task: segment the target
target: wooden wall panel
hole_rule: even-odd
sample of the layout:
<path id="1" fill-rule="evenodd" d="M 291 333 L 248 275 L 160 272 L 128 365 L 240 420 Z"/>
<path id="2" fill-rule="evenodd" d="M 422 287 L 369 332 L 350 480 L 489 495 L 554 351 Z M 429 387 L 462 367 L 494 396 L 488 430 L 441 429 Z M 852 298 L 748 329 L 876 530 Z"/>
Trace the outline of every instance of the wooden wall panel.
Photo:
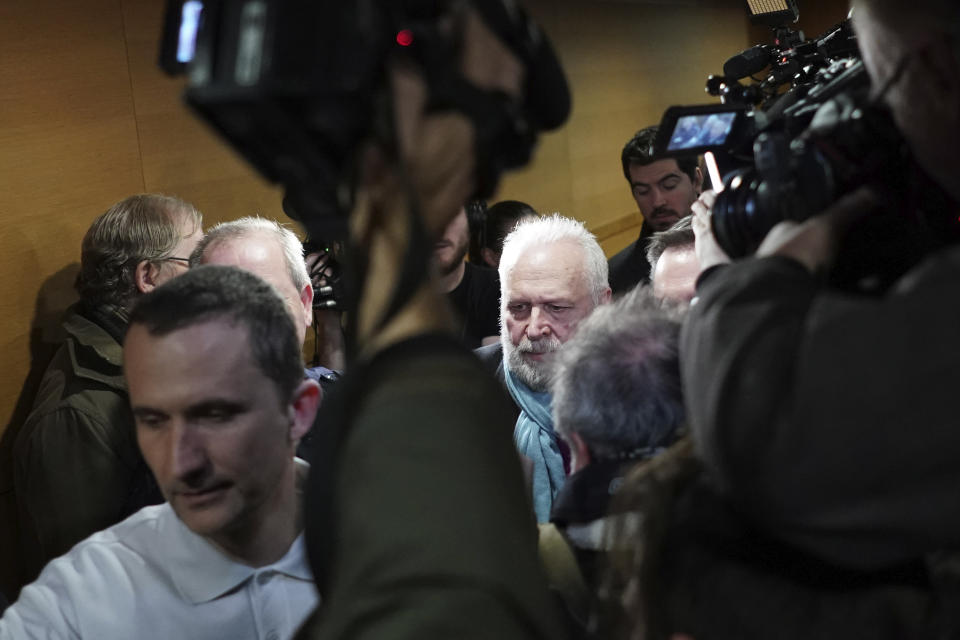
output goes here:
<path id="1" fill-rule="evenodd" d="M 197 205 L 204 214 L 206 227 L 218 222 L 257 213 L 283 221 L 290 221 L 282 214 L 280 190 L 268 184 L 189 111 L 181 98 L 184 82 L 182 78 L 170 78 L 160 71 L 156 62 L 163 15 L 164 3 L 157 0 L 122 0 L 129 53 L 130 70 L 144 178 L 147 190 L 173 193 Z"/>
<path id="2" fill-rule="evenodd" d="M 113 0 L 38 0 L 31 2 L 4 2 L 0 8 L 0 87 L 0 196 L 0 269 L 3 293 L 0 303 L 0 406 L 7 418 L 30 363 L 29 336 L 34 319 L 34 309 L 63 309 L 73 298 L 63 286 L 43 287 L 45 280 L 79 259 L 79 242 L 90 221 L 115 199 L 143 189 L 122 19 Z M 53 298 L 37 299 L 38 291 Z"/>
<path id="3" fill-rule="evenodd" d="M 115 200 L 144 189 L 122 21 L 116 0 L 14 0 L 0 3 L 0 188 L 0 369 L 0 428 L 4 429 L 0 443 L 0 521 L 8 522 L 12 501 L 10 452 L 15 429 L 26 415 L 39 375 L 60 335 L 57 329 L 62 312 L 76 297 L 72 290 L 81 239 L 91 220 Z M 17 569 L 15 557 L 4 557 L 0 563 L 0 587 L 9 587 Z M 12 550 L 14 530 L 0 526 L 0 549 Z"/>
<path id="4" fill-rule="evenodd" d="M 282 220 L 279 190 L 265 183 L 188 112 L 181 100 L 182 80 L 167 78 L 155 67 L 164 0 L 0 0 L 0 305 L 0 521 L 10 506 L 10 446 L 14 429 L 25 417 L 38 376 L 58 339 L 61 312 L 76 298 L 72 290 L 82 237 L 90 222 L 112 203 L 142 190 L 170 193 L 194 202 L 204 212 L 206 225 L 258 212 Z M 640 219 L 621 175 L 618 152 L 636 129 L 656 122 L 670 104 L 708 102 L 701 89 L 707 75 L 718 71 L 726 57 L 760 40 L 747 36 L 747 23 L 739 0 L 688 0 L 656 3 L 573 0 L 526 0 L 530 11 L 550 34 L 568 73 L 574 95 L 574 113 L 565 128 L 545 136 L 532 166 L 505 179 L 499 197 L 526 200 L 542 212 L 559 211 L 582 220 L 597 231 L 608 254 L 632 241 Z M 805 4 L 805 24 L 810 31 L 834 23 L 843 13 L 829 0 L 813 0 Z M 0 561 L 0 589 L 7 583 L 12 565 Z M 0 550 L 12 548 L 8 529 L 0 526 Z"/>
<path id="5" fill-rule="evenodd" d="M 715 101 L 702 91 L 708 74 L 719 73 L 724 60 L 747 46 L 747 19 L 740 3 L 720 2 L 711 7 L 627 2 L 588 2 L 539 0 L 527 4 L 531 12 L 549 33 L 567 72 L 574 96 L 572 116 L 564 129 L 546 136 L 533 165 L 506 178 L 497 198 L 525 200 L 542 212 L 558 211 L 583 221 L 597 231 L 606 252 L 613 253 L 635 239 L 639 219 L 618 159 L 623 145 L 638 129 L 659 122 L 665 108 L 674 104 L 697 104 Z M 617 226 L 613 236 L 602 236 L 610 223 L 625 219 L 634 225 L 631 232 Z"/>
<path id="6" fill-rule="evenodd" d="M 0 359 L 0 429 L 9 421 L 31 362 L 31 345 L 57 334 L 54 318 L 72 299 L 70 285 L 82 235 L 92 219 L 119 198 L 143 190 L 173 193 L 194 202 L 204 211 L 207 224 L 256 212 L 282 219 L 279 190 L 267 184 L 188 113 L 180 98 L 182 81 L 165 77 L 155 66 L 164 0 L 5 0 L 0 9 L 0 191 Z M 727 56 L 753 43 L 740 2 L 588 2 L 584 0 L 528 0 L 529 9 L 550 34 L 569 75 L 574 94 L 574 114 L 565 128 L 545 136 L 532 166 L 505 179 L 498 197 L 526 200 L 542 211 L 559 211 L 578 218 L 605 235 L 603 246 L 610 253 L 628 242 L 639 219 L 621 174 L 618 151 L 636 129 L 658 121 L 667 105 L 708 101 L 702 89 L 706 75 L 718 71 Z M 807 14 L 807 23 L 827 6 L 830 1 L 819 0 Z M 833 13 L 820 22 L 835 22 Z"/>

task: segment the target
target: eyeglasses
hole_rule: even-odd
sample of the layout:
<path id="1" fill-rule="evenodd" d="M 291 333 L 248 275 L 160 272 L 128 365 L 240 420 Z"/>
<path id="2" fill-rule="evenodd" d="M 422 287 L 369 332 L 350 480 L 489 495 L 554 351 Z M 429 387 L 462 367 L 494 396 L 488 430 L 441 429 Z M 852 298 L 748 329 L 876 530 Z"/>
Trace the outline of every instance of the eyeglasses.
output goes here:
<path id="1" fill-rule="evenodd" d="M 910 63 L 918 51 L 914 49 L 903 54 L 895 66 L 894 70 L 886 80 L 871 91 L 869 99 L 872 104 L 880 104 L 889 92 L 903 77 Z"/>
<path id="2" fill-rule="evenodd" d="M 168 256 L 170 257 L 163 258 L 162 261 L 176 261 L 182 263 L 189 268 L 191 259 L 187 258 L 172 256 Z"/>
<path id="3" fill-rule="evenodd" d="M 902 79 L 911 63 L 915 60 L 917 56 L 927 51 L 936 43 L 933 39 L 914 47 L 902 54 L 889 77 L 870 92 L 870 100 L 873 105 L 881 102 L 895 85 Z M 957 45 L 958 35 L 953 33 L 949 33 L 942 36 L 958 55 L 960 55 Z"/>

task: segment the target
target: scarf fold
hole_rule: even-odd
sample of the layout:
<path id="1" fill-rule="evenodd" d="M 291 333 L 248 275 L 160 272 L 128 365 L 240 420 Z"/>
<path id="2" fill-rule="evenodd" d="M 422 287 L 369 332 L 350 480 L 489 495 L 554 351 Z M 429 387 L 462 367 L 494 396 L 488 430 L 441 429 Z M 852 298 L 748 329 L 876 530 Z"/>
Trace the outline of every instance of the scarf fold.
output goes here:
<path id="1" fill-rule="evenodd" d="M 507 388 L 521 410 L 515 426 L 514 437 L 518 451 L 529 458 L 533 464 L 532 483 L 532 501 L 538 524 L 548 522 L 553 500 L 565 481 L 566 477 L 562 456 L 552 422 L 550 393 L 533 391 L 521 381 L 515 378 L 507 367 L 504 367 L 504 375 Z"/>

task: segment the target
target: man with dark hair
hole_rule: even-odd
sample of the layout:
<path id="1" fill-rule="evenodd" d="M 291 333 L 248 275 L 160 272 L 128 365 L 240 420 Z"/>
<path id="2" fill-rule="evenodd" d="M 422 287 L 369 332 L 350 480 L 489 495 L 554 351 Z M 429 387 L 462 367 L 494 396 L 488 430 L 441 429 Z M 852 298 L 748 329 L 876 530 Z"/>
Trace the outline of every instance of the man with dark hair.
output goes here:
<path id="1" fill-rule="evenodd" d="M 465 346 L 471 349 L 496 342 L 499 329 L 499 277 L 495 270 L 465 261 L 470 241 L 469 227 L 465 208 L 461 208 L 457 215 L 444 230 L 435 244 L 431 262 L 437 284 L 450 302 L 456 315 L 459 339 Z"/>
<path id="2" fill-rule="evenodd" d="M 599 554 L 607 549 L 605 526 L 619 514 L 609 514 L 609 503 L 628 470 L 638 462 L 654 456 L 673 443 L 683 427 L 685 416 L 680 379 L 678 343 L 681 319 L 677 309 L 663 306 L 646 287 L 638 287 L 614 303 L 600 307 L 579 325 L 577 332 L 557 356 L 553 385 L 553 411 L 555 429 L 571 450 L 571 474 L 555 499 L 550 518 L 573 549 L 587 584 L 596 585 Z"/>
<path id="3" fill-rule="evenodd" d="M 131 307 L 140 296 L 187 271 L 189 254 L 202 236 L 202 216 L 193 206 L 174 197 L 145 194 L 132 196 L 116 204 L 94 221 L 83 239 L 80 271 L 76 284 L 81 301 L 71 309 L 64 324 L 67 337 L 44 374 L 33 408 L 15 440 L 13 457 L 21 556 L 25 571 L 21 584 L 32 580 L 47 561 L 59 555 L 90 534 L 115 523 L 148 504 L 160 502 L 160 495 L 133 441 L 133 419 L 129 409 L 126 386 L 121 373 L 122 341 Z"/>
<path id="4" fill-rule="evenodd" d="M 666 230 L 655 233 L 649 239 L 646 255 L 651 271 L 650 280 L 654 295 L 660 299 L 686 303 L 694 297 L 696 280 L 700 272 L 700 265 L 696 251 L 696 239 L 692 224 L 692 216 L 686 216 Z"/>
<path id="5" fill-rule="evenodd" d="M 539 215 L 529 204 L 515 200 L 503 200 L 486 209 L 478 232 L 477 249 L 471 252 L 471 261 L 483 264 L 494 269 L 498 268 L 505 238 L 521 220 L 537 217 Z"/>
<path id="6" fill-rule="evenodd" d="M 298 488 L 305 478 L 305 466 L 294 458 L 296 443 L 312 424 L 318 401 L 318 385 L 303 376 L 300 348 L 291 318 L 276 290 L 256 276 L 232 267 L 206 266 L 197 269 L 143 297 L 132 312 L 122 354 L 139 447 L 167 502 L 140 510 L 126 520 L 84 540 L 63 557 L 53 560 L 0 619 L 0 637 L 26 638 L 289 638 L 318 602 L 302 539 L 302 505 Z"/>
<path id="7" fill-rule="evenodd" d="M 616 294 L 621 294 L 638 284 L 649 280 L 650 268 L 645 256 L 646 247 L 650 236 L 655 232 L 665 230 L 682 218 L 690 215 L 690 208 L 702 189 L 703 179 L 696 156 L 677 158 L 659 158 L 654 151 L 654 143 L 658 130 L 658 126 L 651 126 L 637 132 L 622 150 L 621 159 L 623 173 L 631 187 L 631 192 L 644 219 L 638 239 L 609 260 L 611 290 Z"/>

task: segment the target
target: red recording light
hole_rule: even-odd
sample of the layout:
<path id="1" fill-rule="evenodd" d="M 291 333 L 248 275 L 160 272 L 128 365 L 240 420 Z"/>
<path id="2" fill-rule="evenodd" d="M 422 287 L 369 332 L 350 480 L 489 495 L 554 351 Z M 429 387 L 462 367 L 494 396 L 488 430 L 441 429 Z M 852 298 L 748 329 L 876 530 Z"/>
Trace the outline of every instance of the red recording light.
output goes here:
<path id="1" fill-rule="evenodd" d="M 408 29 L 403 29 L 397 33 L 396 37 L 396 41 L 398 45 L 406 47 L 411 45 L 414 39 L 412 31 Z"/>

